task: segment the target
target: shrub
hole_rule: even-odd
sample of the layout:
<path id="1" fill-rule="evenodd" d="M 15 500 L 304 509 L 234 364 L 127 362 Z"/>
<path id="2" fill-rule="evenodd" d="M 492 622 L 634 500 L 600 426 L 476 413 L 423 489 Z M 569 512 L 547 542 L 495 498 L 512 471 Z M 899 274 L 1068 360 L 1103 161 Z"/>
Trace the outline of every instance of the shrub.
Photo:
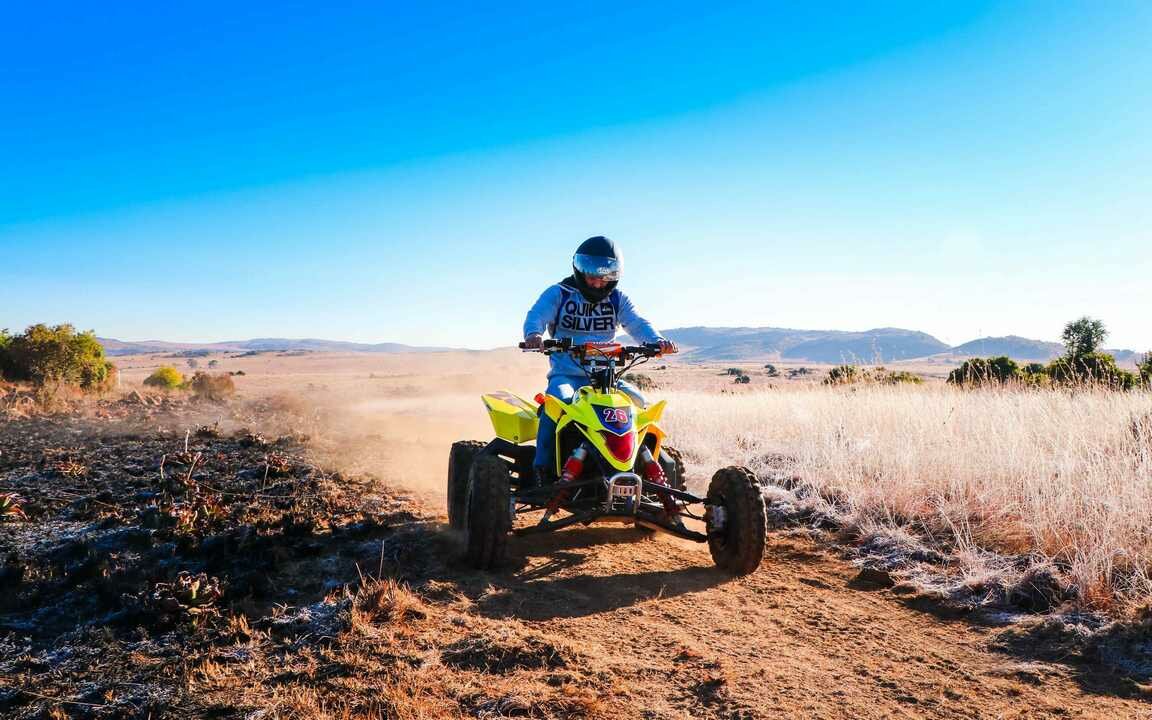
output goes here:
<path id="1" fill-rule="evenodd" d="M 726 374 L 736 376 L 740 376 L 744 374 L 743 370 L 739 368 L 735 367 L 730 367 L 725 370 Z"/>
<path id="2" fill-rule="evenodd" d="M 64 324 L 50 327 L 43 324 L 31 325 L 22 335 L 11 336 L 5 331 L 0 332 L 0 373 L 11 379 L 29 381 L 41 386 L 48 384 L 68 384 L 78 386 L 87 391 L 104 391 L 113 383 L 115 378 L 115 366 L 106 359 L 103 349 L 92 331 L 77 333 L 72 325 Z"/>
<path id="3" fill-rule="evenodd" d="M 921 377 L 907 371 L 888 371 L 882 365 L 871 369 L 861 369 L 855 365 L 846 364 L 831 369 L 822 383 L 826 385 L 843 385 L 861 382 L 891 385 L 906 383 L 913 384 L 919 384 L 923 382 Z"/>
<path id="4" fill-rule="evenodd" d="M 156 370 L 147 378 L 143 381 L 145 386 L 168 390 L 180 388 L 184 383 L 184 376 L 172 366 L 162 366 Z"/>
<path id="5" fill-rule="evenodd" d="M 745 374 L 741 374 L 734 379 L 734 383 L 739 384 L 747 384 L 751 382 L 751 377 Z"/>
<path id="6" fill-rule="evenodd" d="M 999 356 L 992 358 L 972 358 L 963 362 L 961 366 L 951 371 L 947 379 L 948 383 L 958 385 L 977 385 L 993 383 L 1003 383 L 1021 378 L 1022 374 L 1018 364 L 1007 356 Z"/>
<path id="7" fill-rule="evenodd" d="M 189 357 L 186 361 L 186 366 L 191 369 L 196 369 L 199 365 L 198 361 L 194 358 Z"/>
<path id="8" fill-rule="evenodd" d="M 622 379 L 633 384 L 639 391 L 647 391 L 657 389 L 658 385 L 650 376 L 640 373 L 627 373 Z"/>
<path id="9" fill-rule="evenodd" d="M 205 372 L 197 372 L 189 382 L 188 386 L 195 397 L 215 402 L 221 402 L 235 394 L 235 385 L 230 375 L 226 373 L 215 375 Z"/>
<path id="10" fill-rule="evenodd" d="M 1047 371 L 1053 382 L 1065 384 L 1098 384 L 1117 389 L 1131 389 L 1137 385 L 1138 380 L 1136 375 L 1117 366 L 1114 357 L 1106 353 L 1092 352 L 1075 357 L 1067 356 L 1056 359 L 1049 364 Z"/>
<path id="11" fill-rule="evenodd" d="M 1052 383 L 1052 379 L 1048 373 L 1047 366 L 1040 363 L 1031 363 L 1023 368 L 1021 378 L 1025 385 L 1035 388 L 1051 387 Z"/>
<path id="12" fill-rule="evenodd" d="M 769 363 L 764 366 L 765 372 L 769 377 L 776 377 L 780 374 L 778 370 L 775 365 Z"/>
<path id="13" fill-rule="evenodd" d="M 800 376 L 805 376 L 811 374 L 812 372 L 809 368 L 805 367 L 800 367 L 798 368 L 792 368 L 788 370 L 788 378 L 794 378 Z"/>
<path id="14" fill-rule="evenodd" d="M 911 384 L 921 384 L 924 380 L 919 376 L 907 371 L 890 371 L 886 372 L 881 372 L 874 374 L 874 380 L 879 383 L 893 385 L 906 383 Z"/>
<path id="15" fill-rule="evenodd" d="M 834 385 L 849 384 L 857 382 L 860 378 L 859 368 L 855 365 L 851 365 L 845 364 L 831 369 L 823 381 L 824 385 Z"/>

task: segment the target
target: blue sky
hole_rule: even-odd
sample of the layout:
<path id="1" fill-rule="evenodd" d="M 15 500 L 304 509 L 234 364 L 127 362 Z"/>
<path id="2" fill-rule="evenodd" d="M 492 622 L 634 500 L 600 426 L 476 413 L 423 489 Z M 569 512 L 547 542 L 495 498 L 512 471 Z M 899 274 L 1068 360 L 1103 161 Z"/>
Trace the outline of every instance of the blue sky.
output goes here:
<path id="1" fill-rule="evenodd" d="M 705 9 L 690 3 L 445 5 L 427 10 L 375 2 L 320 10 L 308 3 L 199 4 L 189 9 L 50 3 L 5 10 L 0 44 L 0 327 L 66 321 L 122 339 L 211 340 L 285 336 L 491 347 L 513 343 L 526 309 L 546 284 L 563 276 L 574 245 L 589 234 L 610 234 L 626 249 L 624 287 L 656 325 L 751 325 L 846 329 L 894 326 L 920 329 L 957 344 L 981 335 L 1019 334 L 1055 340 L 1064 322 L 1085 313 L 1106 320 L 1114 346 L 1152 348 L 1152 284 L 1152 3 L 1118 0 L 1106 2 L 725 3 Z"/>

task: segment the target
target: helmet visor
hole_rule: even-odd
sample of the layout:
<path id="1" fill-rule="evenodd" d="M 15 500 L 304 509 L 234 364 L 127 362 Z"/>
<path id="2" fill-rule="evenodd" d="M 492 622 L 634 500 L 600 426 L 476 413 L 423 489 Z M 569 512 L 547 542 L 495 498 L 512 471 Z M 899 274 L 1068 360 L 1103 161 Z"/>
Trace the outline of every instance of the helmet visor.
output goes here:
<path id="1" fill-rule="evenodd" d="M 581 254 L 576 254 L 573 259 L 573 267 L 587 278 L 595 278 L 610 282 L 615 282 L 619 280 L 621 267 L 620 259 Z"/>

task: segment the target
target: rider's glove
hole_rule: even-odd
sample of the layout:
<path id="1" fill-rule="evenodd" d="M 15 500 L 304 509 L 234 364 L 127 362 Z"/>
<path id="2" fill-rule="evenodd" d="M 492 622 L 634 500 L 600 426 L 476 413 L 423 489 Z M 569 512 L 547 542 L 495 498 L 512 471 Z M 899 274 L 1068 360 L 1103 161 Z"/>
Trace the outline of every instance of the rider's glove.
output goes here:
<path id="1" fill-rule="evenodd" d="M 658 343 L 662 354 L 674 354 L 678 352 L 678 346 L 672 341 L 665 339 L 660 339 Z"/>
<path id="2" fill-rule="evenodd" d="M 543 338 L 541 334 L 535 333 L 526 337 L 523 345 L 525 349 L 541 349 L 543 346 Z"/>

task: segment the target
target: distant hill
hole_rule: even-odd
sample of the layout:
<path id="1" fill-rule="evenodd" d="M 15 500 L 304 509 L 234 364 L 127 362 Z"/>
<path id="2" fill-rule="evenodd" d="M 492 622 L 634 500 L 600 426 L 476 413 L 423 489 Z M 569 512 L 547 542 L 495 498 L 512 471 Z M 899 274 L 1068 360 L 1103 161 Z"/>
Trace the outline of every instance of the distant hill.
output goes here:
<path id="1" fill-rule="evenodd" d="M 1064 346 L 1059 343 L 1034 340 L 1017 336 L 1006 336 L 1002 337 L 987 337 L 974 340 L 951 348 L 949 354 L 968 357 L 978 356 L 985 357 L 1007 356 L 1017 360 L 1048 361 L 1063 354 Z"/>
<path id="2" fill-rule="evenodd" d="M 1063 345 L 1015 336 L 981 338 L 953 347 L 924 332 L 897 328 L 879 328 L 862 331 L 811 330 L 765 327 L 697 327 L 666 329 L 665 334 L 682 346 L 684 360 L 697 362 L 784 361 L 834 364 L 841 363 L 877 364 L 925 358 L 943 362 L 959 362 L 969 357 L 1006 355 L 1020 361 L 1047 361 L 1063 353 Z M 413 346 L 397 343 L 370 344 L 316 339 L 262 338 L 212 343 L 180 343 L 154 340 L 129 342 L 98 337 L 109 356 L 154 353 L 195 355 L 216 352 L 347 352 L 410 353 L 448 351 L 454 348 Z M 1134 363 L 1139 354 L 1130 350 L 1107 350 L 1121 363 Z"/>
<path id="3" fill-rule="evenodd" d="M 947 362 L 959 362 L 969 357 L 1006 355 L 1021 362 L 1048 361 L 1062 354 L 1064 349 L 1062 344 L 1012 336 L 983 338 L 951 346 L 926 333 L 902 328 L 880 328 L 858 332 L 827 330 L 811 330 L 765 327 L 705 327 L 698 326 L 667 329 L 664 334 L 681 345 L 685 359 L 692 361 L 750 361 L 769 360 L 818 363 L 883 363 L 926 358 Z M 1105 350 L 1122 363 L 1134 363 L 1139 354 L 1130 350 Z"/>
<path id="4" fill-rule="evenodd" d="M 881 328 L 858 332 L 828 330 L 820 331 L 779 328 L 726 328 L 691 327 L 668 329 L 664 334 L 684 346 L 686 359 L 704 361 L 768 359 L 804 361 L 823 363 L 858 362 L 864 363 L 885 362 L 923 357 L 949 351 L 949 345 L 923 332 L 896 328 Z"/>
<path id="5" fill-rule="evenodd" d="M 984 357 L 1007 356 L 1016 360 L 1047 362 L 1065 353 L 1065 348 L 1061 343 L 1040 341 L 1016 336 L 980 338 L 951 348 L 947 354 L 963 357 Z M 1104 352 L 1113 355 L 1120 364 L 1135 362 L 1140 354 L 1132 350 L 1120 349 L 1105 349 Z"/>
<path id="6" fill-rule="evenodd" d="M 261 338 L 237 341 L 226 341 L 214 343 L 181 343 L 153 340 L 128 342 L 107 338 L 96 338 L 104 347 L 107 354 L 112 356 L 157 353 L 232 352 L 358 352 L 403 353 L 445 351 L 453 348 L 412 346 L 396 343 L 382 343 L 372 344 L 314 339 Z"/>

